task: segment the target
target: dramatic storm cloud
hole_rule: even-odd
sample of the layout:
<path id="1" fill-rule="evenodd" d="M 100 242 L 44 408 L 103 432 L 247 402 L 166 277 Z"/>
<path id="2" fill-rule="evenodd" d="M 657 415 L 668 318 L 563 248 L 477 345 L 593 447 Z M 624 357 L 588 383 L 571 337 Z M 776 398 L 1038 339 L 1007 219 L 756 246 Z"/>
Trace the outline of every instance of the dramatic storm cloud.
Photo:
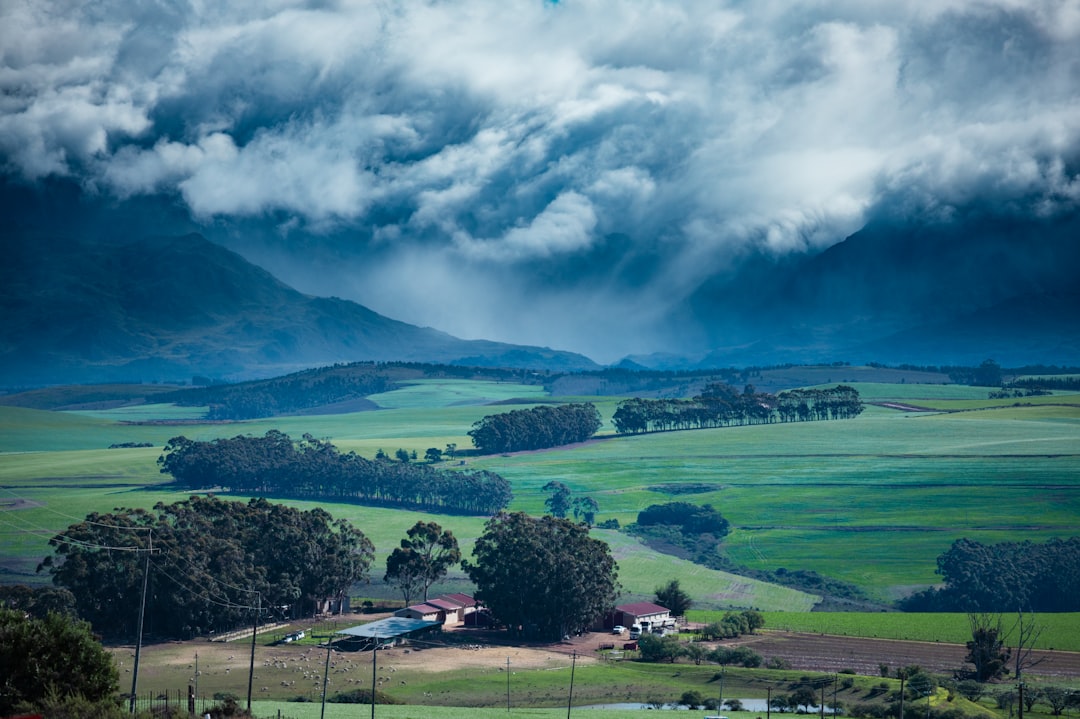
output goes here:
<path id="1" fill-rule="evenodd" d="M 0 157 L 5 174 L 25 182 L 68 177 L 96 196 L 114 199 L 174 196 L 206 230 L 310 293 L 345 295 L 389 316 L 467 336 L 559 346 L 609 361 L 627 352 L 663 349 L 665 313 L 702 283 L 753 250 L 779 254 L 819 249 L 841 240 L 874 216 L 948 215 L 956 208 L 986 202 L 1002 212 L 1046 216 L 1075 211 L 1080 198 L 1080 3 L 1070 0 L 731 2 L 580 0 L 510 2 L 363 2 L 155 3 L 10 0 L 0 8 Z"/>

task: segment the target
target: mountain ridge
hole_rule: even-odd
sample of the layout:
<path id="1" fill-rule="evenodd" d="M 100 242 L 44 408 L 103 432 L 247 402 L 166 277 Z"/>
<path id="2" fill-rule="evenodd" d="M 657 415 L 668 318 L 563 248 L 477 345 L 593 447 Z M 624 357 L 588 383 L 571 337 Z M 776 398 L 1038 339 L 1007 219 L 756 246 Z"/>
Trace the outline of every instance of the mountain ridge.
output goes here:
<path id="1" fill-rule="evenodd" d="M 7 384 L 187 379 L 196 374 L 235 379 L 269 376 L 314 366 L 357 361 L 415 361 L 459 364 L 466 359 L 485 366 L 536 367 L 568 370 L 597 368 L 593 361 L 577 353 L 481 340 L 464 340 L 432 328 L 418 327 L 383 316 L 351 300 L 302 294 L 239 255 L 193 232 L 185 235 L 87 241 L 60 237 L 10 238 L 4 243 L 9 260 L 0 271 L 0 309 L 6 318 L 0 326 L 0 372 Z"/>

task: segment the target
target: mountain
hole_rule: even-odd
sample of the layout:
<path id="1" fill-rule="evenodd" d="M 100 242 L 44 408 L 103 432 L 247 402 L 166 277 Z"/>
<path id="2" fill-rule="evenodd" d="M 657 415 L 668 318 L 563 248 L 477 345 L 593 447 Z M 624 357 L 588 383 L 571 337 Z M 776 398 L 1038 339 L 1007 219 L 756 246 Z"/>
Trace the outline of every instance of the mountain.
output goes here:
<path id="1" fill-rule="evenodd" d="M 1052 220 L 979 218 L 947 222 L 890 224 L 876 221 L 820 253 L 773 260 L 763 255 L 750 259 L 733 278 L 718 278 L 691 296 L 686 308 L 695 323 L 707 329 L 708 344 L 694 362 L 695 366 L 758 365 L 789 362 L 842 361 L 929 364 L 976 364 L 989 357 L 1014 366 L 1032 363 L 1075 363 L 1080 356 L 1080 285 L 1075 278 L 1080 267 L 1080 215 Z M 635 358 L 644 365 L 656 366 L 646 358 Z"/>
<path id="2" fill-rule="evenodd" d="M 29 237 L 11 230 L 3 235 L 4 264 L 0 265 L 0 374 L 6 386 L 74 382 L 170 380 L 190 379 L 194 374 L 232 378 L 266 377 L 308 367 L 363 360 L 408 361 L 564 370 L 595 369 L 597 365 L 582 355 L 543 348 L 457 338 L 439 331 L 392 320 L 351 301 L 303 295 L 238 255 L 194 233 L 176 236 L 86 241 L 54 236 Z"/>

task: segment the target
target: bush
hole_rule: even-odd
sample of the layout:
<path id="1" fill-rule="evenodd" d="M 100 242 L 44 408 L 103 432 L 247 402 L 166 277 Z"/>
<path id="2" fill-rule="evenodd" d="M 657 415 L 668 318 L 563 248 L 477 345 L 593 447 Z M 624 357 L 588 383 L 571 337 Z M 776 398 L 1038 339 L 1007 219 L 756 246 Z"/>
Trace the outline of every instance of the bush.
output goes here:
<path id="1" fill-rule="evenodd" d="M 351 691 L 336 693 L 326 700 L 331 703 L 362 704 L 371 704 L 371 689 L 356 689 Z M 403 701 L 396 699 L 385 693 L 380 691 L 375 691 L 375 704 L 397 705 L 404 704 Z"/>

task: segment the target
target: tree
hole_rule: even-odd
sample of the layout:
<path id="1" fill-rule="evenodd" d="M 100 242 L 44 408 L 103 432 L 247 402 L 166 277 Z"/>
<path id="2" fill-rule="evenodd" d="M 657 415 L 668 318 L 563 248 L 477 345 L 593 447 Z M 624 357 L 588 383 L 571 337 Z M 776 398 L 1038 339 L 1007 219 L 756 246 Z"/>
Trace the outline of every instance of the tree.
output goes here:
<path id="1" fill-rule="evenodd" d="M 804 686 L 800 686 L 789 696 L 789 703 L 794 708 L 804 707 L 808 710 L 811 708 L 818 706 L 818 702 L 817 695 L 812 687 Z"/>
<path id="2" fill-rule="evenodd" d="M 1015 650 L 1013 655 L 1014 665 L 1014 675 L 1017 683 L 1023 682 L 1023 674 L 1026 670 L 1042 663 L 1046 657 L 1038 657 L 1034 655 L 1034 649 L 1043 631 L 1043 627 L 1035 621 L 1035 617 L 1032 613 L 1025 617 L 1023 611 L 1018 611 L 1016 621 L 1010 634 L 1015 636 Z"/>
<path id="3" fill-rule="evenodd" d="M 595 515 L 599 508 L 597 501 L 593 497 L 587 496 L 573 498 L 572 503 L 574 520 L 576 521 L 580 518 L 587 526 L 592 526 L 595 521 Z"/>
<path id="4" fill-rule="evenodd" d="M 476 598 L 489 608 L 496 619 L 521 636 L 551 640 L 587 627 L 613 608 L 618 591 L 617 568 L 607 543 L 588 537 L 588 528 L 568 520 L 549 516 L 534 518 L 520 512 L 499 514 L 489 520 L 474 546 L 474 561 L 462 561 L 463 567 L 477 587 Z"/>
<path id="5" fill-rule="evenodd" d="M 704 701 L 703 697 L 699 691 L 695 690 L 690 690 L 683 692 L 678 704 L 686 706 L 693 710 L 697 709 L 703 705 Z"/>
<path id="6" fill-rule="evenodd" d="M 1000 615 L 994 616 L 987 613 L 972 613 L 968 615 L 972 638 L 967 644 L 968 652 L 965 658 L 965 662 L 972 664 L 974 669 L 963 673 L 965 678 L 971 678 L 981 682 L 986 682 L 1000 677 L 1008 672 L 1008 665 L 1012 651 L 1004 645 Z"/>
<path id="7" fill-rule="evenodd" d="M 7 585 L 0 587 L 0 606 L 21 611 L 35 618 L 43 619 L 50 613 L 55 613 L 73 616 L 77 616 L 74 594 L 67 590 L 48 586 L 32 588 L 26 585 Z"/>
<path id="8" fill-rule="evenodd" d="M 545 500 L 545 505 L 552 516 L 559 518 L 564 518 L 571 507 L 571 491 L 565 484 L 555 481 L 550 481 L 542 487 L 542 491 L 551 493 L 549 497 Z"/>
<path id="9" fill-rule="evenodd" d="M 407 538 L 401 540 L 401 546 L 393 551 L 387 560 L 387 571 L 384 581 L 396 584 L 403 593 L 407 605 L 415 593 L 422 592 L 426 602 L 429 587 L 447 574 L 450 567 L 459 562 L 461 555 L 456 538 L 449 530 L 444 530 L 438 523 L 418 521 L 407 533 Z"/>
<path id="10" fill-rule="evenodd" d="M 442 462 L 443 452 L 437 448 L 428 448 L 425 453 L 425 459 L 429 462 L 433 463 Z"/>
<path id="11" fill-rule="evenodd" d="M 1053 686 L 1046 686 L 1042 692 L 1042 699 L 1050 708 L 1053 716 L 1061 716 L 1064 711 L 1072 702 L 1072 692 L 1061 687 Z"/>
<path id="12" fill-rule="evenodd" d="M 426 572 L 421 557 L 412 548 L 400 547 L 394 549 L 392 553 L 387 557 L 384 581 L 397 587 L 403 596 L 406 606 L 411 605 L 413 598 L 423 592 Z"/>
<path id="13" fill-rule="evenodd" d="M 51 697 L 80 697 L 92 703 L 108 704 L 118 699 L 119 685 L 118 672 L 111 657 L 94 637 L 89 624 L 61 614 L 51 613 L 42 619 L 24 617 L 23 612 L 0 608 L 0 716 L 13 714 L 17 706 L 39 708 Z"/>
<path id="14" fill-rule="evenodd" d="M 692 642 L 685 646 L 685 655 L 693 661 L 694 661 L 695 665 L 700 665 L 704 659 L 708 656 L 709 652 L 707 648 L 698 642 Z"/>
<path id="15" fill-rule="evenodd" d="M 655 593 L 656 603 L 668 609 L 674 617 L 683 616 L 693 603 L 689 595 L 681 589 L 678 579 L 671 579 L 666 585 L 656 588 Z"/>
<path id="16" fill-rule="evenodd" d="M 972 384 L 976 386 L 1001 387 L 1002 383 L 1002 371 L 1000 366 L 994 359 L 985 359 L 974 372 Z"/>
<path id="17" fill-rule="evenodd" d="M 147 622 L 157 634 L 171 638 L 186 638 L 206 632 L 228 630 L 251 621 L 250 609 L 254 592 L 260 593 L 262 607 L 288 607 L 295 614 L 315 612 L 321 600 L 341 597 L 355 581 L 365 579 L 373 554 L 372 542 L 345 520 L 335 520 L 321 508 L 304 511 L 255 498 L 246 503 L 194 496 L 185 501 L 143 509 L 119 509 L 107 515 L 92 514 L 49 541 L 56 553 L 43 561 L 56 584 L 74 593 L 81 616 L 91 621 L 97 631 L 112 637 L 132 636 L 136 630 L 134 607 L 140 605 L 145 552 L 152 545 L 150 584 L 152 600 L 147 602 Z"/>
<path id="18" fill-rule="evenodd" d="M 957 691 L 969 701 L 976 702 L 985 694 L 986 688 L 984 684 L 971 679 L 965 679 L 957 683 Z"/>
<path id="19" fill-rule="evenodd" d="M 651 662 L 660 662 L 665 661 L 671 663 L 686 653 L 685 647 L 675 636 L 666 636 L 662 637 L 652 634 L 644 634 L 639 641 L 639 649 L 642 661 Z"/>
<path id="20" fill-rule="evenodd" d="M 409 451 L 403 448 L 400 448 L 395 451 L 395 456 L 400 462 L 404 463 L 408 463 L 410 460 L 410 455 Z"/>

